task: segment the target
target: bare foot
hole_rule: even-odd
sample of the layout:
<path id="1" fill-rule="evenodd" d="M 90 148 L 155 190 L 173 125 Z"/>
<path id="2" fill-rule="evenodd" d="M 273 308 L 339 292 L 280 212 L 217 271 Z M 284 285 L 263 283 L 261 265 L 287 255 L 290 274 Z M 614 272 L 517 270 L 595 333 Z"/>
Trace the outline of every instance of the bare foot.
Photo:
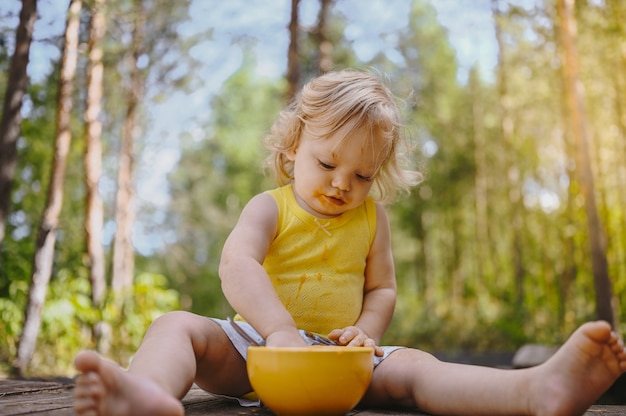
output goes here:
<path id="1" fill-rule="evenodd" d="M 184 416 L 184 409 L 181 402 L 166 392 L 157 384 L 151 380 L 125 371 L 116 365 L 103 359 L 93 351 L 83 351 L 76 356 L 74 363 L 76 368 L 81 374 L 76 378 L 74 408 L 78 415 L 97 415 L 101 416 L 110 415 L 128 415 L 139 416 L 143 415 L 166 416 Z"/>
<path id="2" fill-rule="evenodd" d="M 622 341 L 616 334 L 611 331 L 609 324 L 603 321 L 587 323 L 578 328 L 556 354 L 542 366 L 536 367 L 538 376 L 533 386 L 536 399 L 531 404 L 534 410 L 532 414 L 539 416 L 582 415 L 614 382 L 626 369 L 626 352 Z"/>

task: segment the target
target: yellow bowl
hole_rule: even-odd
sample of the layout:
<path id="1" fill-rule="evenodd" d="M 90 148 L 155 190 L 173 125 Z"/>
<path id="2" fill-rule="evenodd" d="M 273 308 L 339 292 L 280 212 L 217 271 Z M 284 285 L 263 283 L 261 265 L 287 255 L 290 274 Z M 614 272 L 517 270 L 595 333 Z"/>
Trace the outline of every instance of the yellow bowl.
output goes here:
<path id="1" fill-rule="evenodd" d="M 367 390 L 371 379 L 373 368 L 373 348 L 337 346 L 312 346 L 303 348 L 251 347 L 248 350 L 247 370 L 251 385 L 263 404 L 279 416 L 303 416 L 344 415 L 357 405 Z"/>

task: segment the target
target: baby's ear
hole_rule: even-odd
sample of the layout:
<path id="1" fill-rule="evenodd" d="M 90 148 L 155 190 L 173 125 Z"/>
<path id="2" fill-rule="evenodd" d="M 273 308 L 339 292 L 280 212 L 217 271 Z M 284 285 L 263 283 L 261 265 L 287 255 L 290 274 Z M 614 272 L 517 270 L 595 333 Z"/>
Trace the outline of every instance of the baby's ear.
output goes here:
<path id="1" fill-rule="evenodd" d="M 288 150 L 285 154 L 288 160 L 293 161 L 294 161 L 297 152 L 297 148 L 290 150 Z"/>

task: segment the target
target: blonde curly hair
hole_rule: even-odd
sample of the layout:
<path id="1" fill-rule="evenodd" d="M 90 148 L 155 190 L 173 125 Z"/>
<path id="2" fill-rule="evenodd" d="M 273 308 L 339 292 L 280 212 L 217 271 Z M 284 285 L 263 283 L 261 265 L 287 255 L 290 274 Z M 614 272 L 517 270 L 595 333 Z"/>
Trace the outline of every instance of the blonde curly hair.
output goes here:
<path id="1" fill-rule="evenodd" d="M 394 199 L 399 191 L 405 191 L 422 180 L 422 174 L 417 171 L 403 168 L 406 152 L 399 151 L 402 144 L 400 112 L 395 97 L 377 76 L 364 72 L 353 70 L 344 70 L 336 72 L 330 72 L 313 79 L 305 85 L 298 96 L 279 115 L 264 143 L 271 152 L 266 161 L 267 167 L 272 170 L 279 187 L 293 182 L 293 162 L 286 156 L 297 150 L 304 127 L 308 126 L 325 131 L 328 136 L 341 128 L 345 138 L 358 129 L 366 127 L 370 133 L 369 140 L 383 141 L 383 150 L 379 155 L 379 169 L 375 177 L 371 192 L 373 197 L 382 202 L 388 202 Z"/>

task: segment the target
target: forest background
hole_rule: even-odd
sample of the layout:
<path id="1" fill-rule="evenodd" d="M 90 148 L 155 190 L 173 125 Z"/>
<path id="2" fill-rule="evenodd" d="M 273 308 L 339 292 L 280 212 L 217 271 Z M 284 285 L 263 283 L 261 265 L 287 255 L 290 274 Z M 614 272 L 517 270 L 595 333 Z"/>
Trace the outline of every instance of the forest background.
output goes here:
<path id="1" fill-rule="evenodd" d="M 471 2 L 448 0 L 322 0 L 262 1 L 68 0 L 58 17 L 59 1 L 10 0 L 0 8 L 0 91 L 5 91 L 0 147 L 0 373 L 45 375 L 71 374 L 71 362 L 78 349 L 95 348 L 125 366 L 150 322 L 161 313 L 178 308 L 222 318 L 233 313 L 221 293 L 217 269 L 221 246 L 244 204 L 253 195 L 274 185 L 263 173 L 264 150 L 261 142 L 279 111 L 306 80 L 329 69 L 360 68 L 383 74 L 402 103 L 413 163 L 425 172 L 425 182 L 390 208 L 399 294 L 395 316 L 384 342 L 440 351 L 510 351 L 527 342 L 558 344 L 583 321 L 602 317 L 623 332 L 626 274 L 626 4 L 619 0 L 498 0 Z"/>

